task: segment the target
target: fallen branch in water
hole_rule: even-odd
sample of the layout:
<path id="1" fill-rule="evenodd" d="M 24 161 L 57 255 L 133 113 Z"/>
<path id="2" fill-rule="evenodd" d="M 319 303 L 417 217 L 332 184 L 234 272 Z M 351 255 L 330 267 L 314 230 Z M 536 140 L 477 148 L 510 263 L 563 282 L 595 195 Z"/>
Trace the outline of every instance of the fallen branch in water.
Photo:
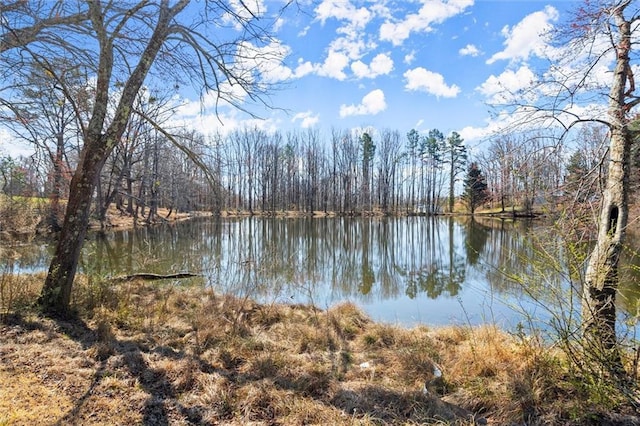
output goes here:
<path id="1" fill-rule="evenodd" d="M 186 278 L 199 277 L 203 276 L 201 274 L 185 273 L 165 274 L 143 273 L 138 273 L 130 275 L 115 277 L 110 280 L 117 282 L 125 282 L 135 280 L 137 279 L 148 280 L 179 279 Z"/>

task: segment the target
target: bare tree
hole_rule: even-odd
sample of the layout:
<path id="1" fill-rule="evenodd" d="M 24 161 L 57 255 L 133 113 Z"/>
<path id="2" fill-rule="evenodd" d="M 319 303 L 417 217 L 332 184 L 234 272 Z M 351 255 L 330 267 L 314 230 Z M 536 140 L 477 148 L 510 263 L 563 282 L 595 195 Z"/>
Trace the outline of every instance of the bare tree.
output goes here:
<path id="1" fill-rule="evenodd" d="M 318 129 L 308 129 L 302 136 L 302 141 L 303 159 L 302 157 L 303 169 L 307 171 L 304 176 L 305 210 L 312 215 L 318 205 L 318 200 L 320 173 L 323 160 L 323 155 L 320 144 Z"/>
<path id="2" fill-rule="evenodd" d="M 400 140 L 400 134 L 398 131 L 384 130 L 381 135 L 381 139 L 379 143 L 378 153 L 379 157 L 377 178 L 378 176 L 378 198 L 382 211 L 386 214 L 390 213 L 393 207 L 395 185 L 398 180 L 398 175 L 401 167 L 402 153 L 402 148 Z"/>
<path id="3" fill-rule="evenodd" d="M 57 56 L 61 56 L 85 68 L 95 78 L 95 89 L 90 117 L 81 124 L 83 143 L 78 166 L 70 183 L 70 195 L 62 228 L 40 299 L 40 304 L 45 312 L 64 315 L 68 313 L 72 287 L 82 244 L 87 230 L 92 197 L 97 180 L 105 161 L 122 137 L 131 116 L 135 99 L 148 76 L 156 71 L 175 81 L 176 86 L 189 82 L 203 94 L 212 93 L 218 104 L 223 101 L 244 108 L 238 93 L 259 100 L 266 87 L 260 83 L 258 62 L 279 59 L 273 51 L 261 48 L 269 43 L 269 26 L 274 22 L 264 15 L 263 11 L 250 9 L 245 2 L 170 0 L 157 1 L 113 2 L 83 1 L 71 2 L 21 1 L 3 5 L 2 34 L 1 42 L 2 66 L 24 65 L 23 58 L 29 57 L 35 60 Z M 109 112 L 109 101 L 116 99 L 116 107 Z M 69 102 L 76 100 L 68 93 Z"/>
<path id="4" fill-rule="evenodd" d="M 590 256 L 585 277 L 585 287 L 583 293 L 583 327 L 587 343 L 599 345 L 606 351 L 613 351 L 612 357 L 617 358 L 616 313 L 615 299 L 619 281 L 619 261 L 624 241 L 628 217 L 628 204 L 630 157 L 631 145 L 634 139 L 629 127 L 629 111 L 640 102 L 640 98 L 634 95 L 635 85 L 630 63 L 630 55 L 632 51 L 632 29 L 637 29 L 636 23 L 640 18 L 636 3 L 633 10 L 626 10 L 632 4 L 631 0 L 622 0 L 611 4 L 604 8 L 592 10 L 585 10 L 585 24 L 591 24 L 587 35 L 602 29 L 610 36 L 611 48 L 615 54 L 615 64 L 608 99 L 608 110 L 607 119 L 610 132 L 609 159 L 607 180 L 602 203 L 596 244 Z M 624 16 L 630 12 L 631 18 Z M 602 58 L 595 58 L 597 63 Z"/>
<path id="5" fill-rule="evenodd" d="M 51 203 L 48 225 L 57 232 L 60 228 L 59 220 L 62 216 L 60 200 L 68 194 L 68 185 L 77 157 L 79 133 L 78 118 L 71 104 L 65 97 L 65 91 L 72 92 L 79 102 L 87 96 L 86 78 L 73 65 L 64 60 L 54 58 L 50 61 L 38 60 L 31 63 L 25 69 L 17 69 L 10 80 L 10 88 L 20 96 L 9 103 L 0 97 L 0 103 L 4 108 L 4 113 L 0 113 L 0 119 L 6 127 L 11 130 L 14 136 L 32 145 L 38 155 L 43 155 L 49 183 L 47 190 Z M 56 78 L 51 70 L 57 70 L 58 74 Z M 89 107 L 84 103 L 83 114 Z"/>
<path id="6" fill-rule="evenodd" d="M 582 295 L 582 330 L 584 346 L 609 359 L 608 365 L 616 375 L 621 369 L 616 331 L 616 297 L 619 281 L 619 261 L 625 239 L 628 215 L 631 146 L 637 133 L 630 126 L 640 99 L 637 95 L 633 72 L 634 50 L 640 18 L 640 4 L 631 0 L 608 0 L 596 2 L 585 1 L 577 10 L 571 20 L 554 34 L 557 45 L 550 55 L 551 67 L 524 93 L 519 93 L 513 98 L 505 94 L 512 102 L 512 118 L 521 126 L 544 128 L 559 125 L 566 139 L 579 124 L 587 122 L 601 123 L 609 128 L 609 154 L 606 165 L 607 176 L 599 215 L 597 241 L 589 257 Z M 602 69 L 610 69 L 610 80 L 603 81 Z"/>
<path id="7" fill-rule="evenodd" d="M 355 214 L 358 207 L 357 196 L 358 198 L 358 180 L 359 166 L 358 168 L 360 149 L 359 138 L 349 131 L 340 132 L 335 130 L 332 134 L 332 147 L 335 166 L 336 179 L 342 199 L 339 203 L 340 207 L 339 209 L 340 213 L 344 213 Z"/>
<path id="8" fill-rule="evenodd" d="M 505 202 L 508 201 L 513 205 L 514 201 L 515 171 L 516 143 L 514 139 L 509 137 L 502 137 L 492 140 L 488 150 L 488 156 L 491 161 L 485 161 L 485 165 L 490 162 L 494 162 L 496 164 L 491 168 L 494 172 L 494 184 L 488 186 L 494 191 L 492 196 L 500 202 L 501 212 L 505 213 L 506 207 Z"/>

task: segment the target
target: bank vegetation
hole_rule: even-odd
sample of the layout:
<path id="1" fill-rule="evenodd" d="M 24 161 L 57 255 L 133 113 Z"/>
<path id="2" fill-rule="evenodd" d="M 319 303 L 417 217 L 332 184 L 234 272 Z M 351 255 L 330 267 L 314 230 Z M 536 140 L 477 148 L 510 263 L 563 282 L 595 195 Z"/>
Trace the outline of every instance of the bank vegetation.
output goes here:
<path id="1" fill-rule="evenodd" d="M 195 424 L 258 425 L 333 424 L 337 425 L 424 424 L 565 424 L 639 424 L 629 399 L 603 377 L 580 370 L 555 343 L 535 334 L 507 333 L 493 325 L 408 328 L 373 322 L 353 304 L 344 303 L 324 311 L 308 305 L 261 304 L 212 292 L 197 281 L 99 281 L 81 276 L 72 304 L 77 316 L 63 321 L 44 317 L 32 308 L 44 280 L 44 275 L 0 276 L 0 425 L 66 424 Z M 627 352 L 623 360 L 638 379 L 637 358 Z"/>

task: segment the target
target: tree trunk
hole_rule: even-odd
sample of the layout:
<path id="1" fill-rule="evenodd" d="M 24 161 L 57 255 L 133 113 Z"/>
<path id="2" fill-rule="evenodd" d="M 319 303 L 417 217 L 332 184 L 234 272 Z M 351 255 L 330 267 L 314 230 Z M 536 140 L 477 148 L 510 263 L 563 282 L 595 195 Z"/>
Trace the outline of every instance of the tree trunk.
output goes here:
<path id="1" fill-rule="evenodd" d="M 585 336 L 590 342 L 601 344 L 603 349 L 610 350 L 616 347 L 616 335 L 615 330 L 616 314 L 615 301 L 619 278 L 618 273 L 618 266 L 628 215 L 628 195 L 630 138 L 625 127 L 613 129 L 610 145 L 609 173 L 602 206 L 598 228 L 598 238 L 590 257 L 586 274 L 582 317 Z"/>
<path id="2" fill-rule="evenodd" d="M 95 144 L 87 143 L 85 152 L 72 179 L 70 187 L 70 193 L 64 220 L 60 233 L 58 243 L 55 250 L 39 301 L 44 312 L 60 316 L 65 316 L 69 314 L 69 304 L 71 296 L 71 291 L 81 250 L 88 226 L 92 196 L 97 183 L 97 179 L 103 165 L 105 156 L 101 152 L 100 147 Z"/>
<path id="3" fill-rule="evenodd" d="M 626 115 L 625 92 L 630 70 L 629 64 L 630 38 L 630 22 L 623 18 L 623 5 L 613 11 L 620 36 L 619 42 L 616 47 L 617 57 L 609 98 L 610 140 L 607 184 L 604 192 L 598 228 L 597 242 L 590 256 L 585 278 L 583 293 L 582 320 L 584 339 L 588 349 L 600 349 L 598 353 L 614 361 L 613 368 L 621 367 L 617 351 L 615 298 L 619 282 L 619 260 L 623 245 L 628 215 L 629 166 L 631 138 Z"/>

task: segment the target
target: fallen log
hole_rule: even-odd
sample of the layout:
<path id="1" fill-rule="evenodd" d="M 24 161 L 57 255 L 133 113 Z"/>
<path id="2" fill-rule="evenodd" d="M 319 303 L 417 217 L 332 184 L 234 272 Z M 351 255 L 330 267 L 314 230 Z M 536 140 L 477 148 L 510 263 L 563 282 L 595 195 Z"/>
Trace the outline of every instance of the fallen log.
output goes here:
<path id="1" fill-rule="evenodd" d="M 120 276 L 111 278 L 111 281 L 118 282 L 125 282 L 134 280 L 138 279 L 151 281 L 152 280 L 175 279 L 179 279 L 197 277 L 201 277 L 201 274 L 185 273 L 165 274 L 143 273 L 137 273 L 124 276 Z"/>

